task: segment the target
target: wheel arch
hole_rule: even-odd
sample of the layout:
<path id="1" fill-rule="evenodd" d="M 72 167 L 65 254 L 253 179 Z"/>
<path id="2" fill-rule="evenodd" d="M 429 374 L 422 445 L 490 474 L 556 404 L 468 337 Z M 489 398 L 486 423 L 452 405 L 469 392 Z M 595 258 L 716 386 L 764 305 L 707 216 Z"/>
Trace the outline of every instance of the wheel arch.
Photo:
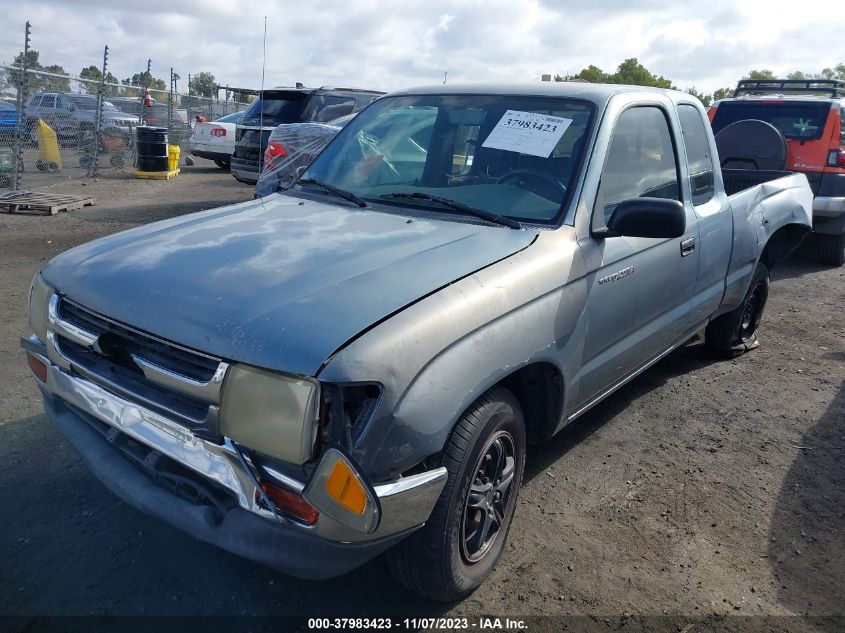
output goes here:
<path id="1" fill-rule="evenodd" d="M 563 375 L 557 366 L 551 363 L 540 361 L 523 366 L 502 379 L 496 385 L 503 386 L 513 393 L 521 406 L 526 426 L 526 433 L 529 444 L 541 444 L 549 440 L 557 429 L 563 414 L 565 392 Z"/>
<path id="2" fill-rule="evenodd" d="M 811 229 L 804 225 L 793 223 L 781 227 L 770 236 L 765 245 L 759 259 L 771 271 L 791 255 L 798 247 L 809 233 Z"/>

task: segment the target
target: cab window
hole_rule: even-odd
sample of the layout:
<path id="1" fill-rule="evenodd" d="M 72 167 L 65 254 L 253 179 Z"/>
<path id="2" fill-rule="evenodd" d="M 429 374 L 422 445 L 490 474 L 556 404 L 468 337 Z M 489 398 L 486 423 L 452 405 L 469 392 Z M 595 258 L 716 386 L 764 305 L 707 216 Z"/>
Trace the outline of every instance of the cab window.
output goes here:
<path id="1" fill-rule="evenodd" d="M 678 173 L 678 164 L 666 115 L 661 108 L 654 106 L 637 106 L 625 110 L 617 120 L 611 139 L 597 194 L 593 218 L 593 230 L 604 228 L 617 205 L 623 201 L 639 197 L 652 197 L 679 200 Z"/>
<path id="2" fill-rule="evenodd" d="M 705 126 L 701 115 L 695 106 L 687 104 L 679 104 L 678 110 L 687 156 L 693 205 L 703 204 L 711 200 L 715 192 L 714 177 L 714 170 L 710 146 Z"/>

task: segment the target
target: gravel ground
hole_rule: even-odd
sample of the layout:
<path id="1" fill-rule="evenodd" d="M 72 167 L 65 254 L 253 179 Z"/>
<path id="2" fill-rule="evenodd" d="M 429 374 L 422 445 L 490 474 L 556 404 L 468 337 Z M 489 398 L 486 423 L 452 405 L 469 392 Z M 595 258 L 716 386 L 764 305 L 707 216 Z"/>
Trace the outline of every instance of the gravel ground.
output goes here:
<path id="1" fill-rule="evenodd" d="M 720 616 L 845 616 L 845 268 L 830 269 L 796 256 L 774 272 L 760 348 L 734 360 L 715 359 L 694 339 L 529 456 L 525 483 L 506 551 L 493 577 L 468 599 L 453 605 L 432 605 L 397 587 L 380 558 L 340 579 L 320 583 L 300 581 L 254 565 L 202 543 L 123 504 L 94 479 L 45 416 L 17 343 L 27 332 L 25 309 L 30 278 L 50 257 L 74 245 L 136 225 L 250 198 L 252 191 L 202 159 L 173 181 L 136 181 L 117 174 L 97 181 L 62 183 L 61 192 L 96 195 L 97 206 L 49 217 L 0 215 L 0 321 L 0 380 L 5 394 L 0 405 L 0 610 L 3 615 L 320 615 L 328 612 L 346 616 L 401 615 L 578 615 L 613 628 L 643 616 L 678 618 Z M 844 620 L 810 622 L 792 618 L 787 629 L 838 631 Z"/>

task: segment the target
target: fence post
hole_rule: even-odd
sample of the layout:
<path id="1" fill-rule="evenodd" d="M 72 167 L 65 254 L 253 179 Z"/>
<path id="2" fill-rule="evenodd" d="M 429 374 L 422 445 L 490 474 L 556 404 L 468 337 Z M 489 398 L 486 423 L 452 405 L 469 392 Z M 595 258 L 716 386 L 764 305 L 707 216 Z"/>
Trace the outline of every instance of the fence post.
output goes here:
<path id="1" fill-rule="evenodd" d="M 21 68 L 16 107 L 16 113 L 17 121 L 15 139 L 13 177 L 13 190 L 18 190 L 21 185 L 21 175 L 23 163 L 23 137 L 25 133 L 25 113 L 27 78 L 27 58 L 29 50 L 31 29 L 30 21 L 27 21 L 25 27 L 25 36 L 24 51 L 21 63 Z"/>
<path id="2" fill-rule="evenodd" d="M 98 90 L 96 115 L 95 126 L 95 134 L 93 140 L 93 153 L 89 167 L 88 177 L 92 178 L 96 176 L 99 151 L 101 126 L 105 84 L 105 79 L 107 71 L 107 65 L 109 48 L 107 44 L 104 48 L 102 74 Z"/>
<path id="3" fill-rule="evenodd" d="M 170 69 L 170 89 L 169 96 L 168 119 L 168 139 L 172 134 L 173 125 L 174 93 L 174 74 L 172 66 Z"/>
<path id="4" fill-rule="evenodd" d="M 146 93 L 149 88 L 149 81 L 145 82 L 147 83 L 142 82 L 142 87 L 139 108 L 139 125 L 144 125 L 144 119 L 145 99 Z M 147 65 L 147 77 L 151 80 L 151 59 L 148 58 Z"/>

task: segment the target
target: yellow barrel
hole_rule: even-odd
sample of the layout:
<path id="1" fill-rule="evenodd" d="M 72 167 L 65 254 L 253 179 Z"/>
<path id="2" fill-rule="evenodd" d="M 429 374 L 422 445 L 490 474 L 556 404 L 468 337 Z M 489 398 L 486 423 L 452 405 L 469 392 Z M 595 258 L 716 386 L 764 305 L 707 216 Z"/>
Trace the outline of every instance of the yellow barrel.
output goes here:
<path id="1" fill-rule="evenodd" d="M 53 129 L 39 118 L 37 125 L 37 134 L 41 157 L 39 164 L 39 168 L 43 171 L 56 171 L 61 169 L 62 165 L 57 135 Z"/>
<path id="2" fill-rule="evenodd" d="M 178 169 L 180 154 L 180 147 L 177 145 L 168 145 L 168 167 L 169 171 L 173 171 Z"/>

